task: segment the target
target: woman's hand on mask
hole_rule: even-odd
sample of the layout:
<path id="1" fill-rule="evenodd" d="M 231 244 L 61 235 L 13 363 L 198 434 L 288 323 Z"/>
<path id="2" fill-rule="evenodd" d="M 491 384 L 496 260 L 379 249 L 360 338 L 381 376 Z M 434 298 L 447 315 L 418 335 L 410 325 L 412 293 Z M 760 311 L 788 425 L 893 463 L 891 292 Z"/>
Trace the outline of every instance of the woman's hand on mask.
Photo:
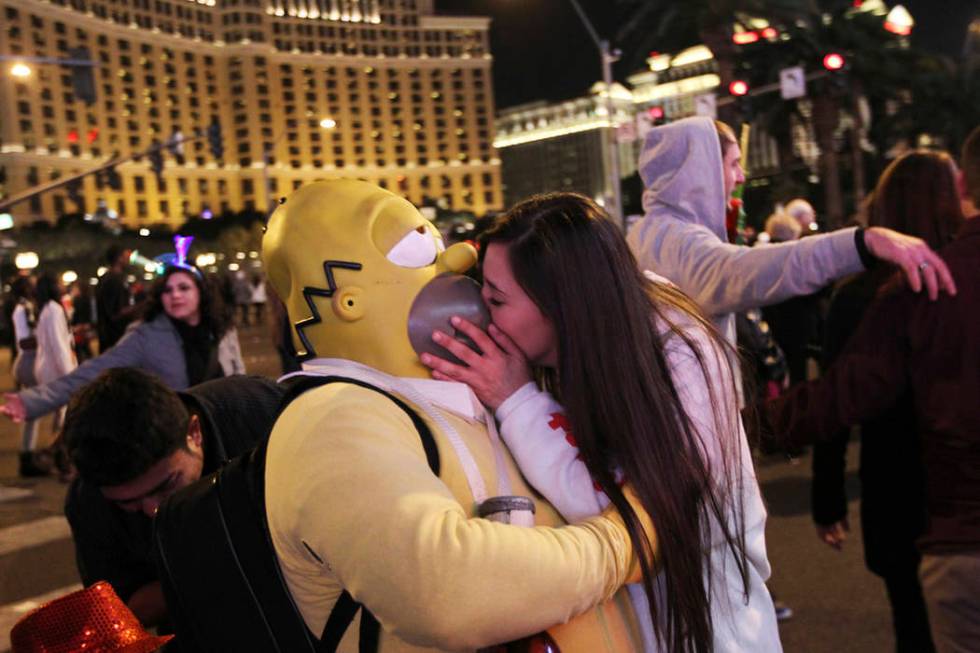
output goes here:
<path id="1" fill-rule="evenodd" d="M 481 354 L 457 339 L 438 331 L 433 332 L 433 340 L 466 364 L 460 365 L 430 354 L 423 354 L 420 358 L 423 364 L 431 368 L 433 379 L 466 383 L 487 407 L 495 410 L 512 394 L 533 379 L 528 363 L 522 352 L 510 338 L 491 323 L 488 333 L 463 318 L 452 317 L 452 325 L 472 340 L 483 353 Z"/>

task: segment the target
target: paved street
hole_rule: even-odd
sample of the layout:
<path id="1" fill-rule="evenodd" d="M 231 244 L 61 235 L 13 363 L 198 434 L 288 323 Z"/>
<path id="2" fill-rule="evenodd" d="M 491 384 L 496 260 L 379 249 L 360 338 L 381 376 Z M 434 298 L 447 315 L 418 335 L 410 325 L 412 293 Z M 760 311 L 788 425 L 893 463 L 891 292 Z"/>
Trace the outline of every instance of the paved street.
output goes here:
<path id="1" fill-rule="evenodd" d="M 881 583 L 863 567 L 856 500 L 851 505 L 851 523 L 856 532 L 841 554 L 816 541 L 809 515 L 809 457 L 803 457 L 796 465 L 779 458 L 761 459 L 757 468 L 770 511 L 768 542 L 774 573 L 770 586 L 795 612 L 794 618 L 780 626 L 786 652 L 840 653 L 889 651 L 893 649 L 887 605 Z M 0 653 L 9 649 L 8 631 L 18 617 L 41 602 L 75 588 L 78 584 L 70 535 L 61 511 L 65 487 L 55 479 L 22 480 L 17 477 L 18 430 L 6 420 L 0 420 Z M 249 372 L 275 375 L 279 363 L 261 328 L 244 329 L 240 335 Z M 7 352 L 0 353 L 0 389 L 11 389 Z M 848 478 L 853 487 L 857 484 L 853 468 Z"/>

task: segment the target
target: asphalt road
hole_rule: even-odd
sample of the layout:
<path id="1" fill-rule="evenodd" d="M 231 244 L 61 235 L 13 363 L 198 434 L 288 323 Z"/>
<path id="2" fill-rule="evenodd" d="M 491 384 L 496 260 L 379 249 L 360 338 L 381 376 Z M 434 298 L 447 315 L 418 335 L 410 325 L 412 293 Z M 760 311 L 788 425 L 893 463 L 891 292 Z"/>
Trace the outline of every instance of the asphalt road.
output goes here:
<path id="1" fill-rule="evenodd" d="M 779 456 L 757 460 L 757 472 L 769 508 L 768 537 L 769 555 L 774 571 L 769 587 L 794 610 L 794 617 L 779 626 L 785 651 L 791 652 L 864 653 L 889 651 L 894 648 L 890 624 L 890 616 L 882 584 L 864 568 L 857 511 L 856 475 L 852 467 L 858 456 L 852 449 L 850 474 L 852 538 L 839 553 L 817 541 L 809 514 L 809 457 L 805 455 L 794 464 Z M 18 429 L 0 417 L 0 653 L 9 650 L 8 630 L 19 617 L 42 602 L 78 587 L 71 536 L 61 513 L 65 487 L 55 479 L 27 480 L 17 478 Z M 248 372 L 275 376 L 278 371 L 278 360 L 263 328 L 243 328 L 241 338 Z M 13 388 L 9 373 L 9 354 L 0 352 L 0 390 Z M 42 433 L 49 433 L 49 427 L 42 425 Z"/>

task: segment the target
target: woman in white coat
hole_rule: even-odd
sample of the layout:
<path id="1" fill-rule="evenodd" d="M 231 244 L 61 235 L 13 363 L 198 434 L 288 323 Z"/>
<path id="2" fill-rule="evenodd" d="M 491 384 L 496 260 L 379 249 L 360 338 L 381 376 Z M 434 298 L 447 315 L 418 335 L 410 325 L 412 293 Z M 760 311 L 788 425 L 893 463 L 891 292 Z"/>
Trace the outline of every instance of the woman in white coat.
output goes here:
<path id="1" fill-rule="evenodd" d="M 43 385 L 56 380 L 72 372 L 78 365 L 73 349 L 73 341 L 67 314 L 61 302 L 64 292 L 63 286 L 55 276 L 45 272 L 37 281 L 35 294 L 38 316 L 36 328 L 37 350 L 34 365 L 34 374 L 38 384 Z M 63 407 L 55 413 L 54 431 L 59 431 L 64 413 Z"/>

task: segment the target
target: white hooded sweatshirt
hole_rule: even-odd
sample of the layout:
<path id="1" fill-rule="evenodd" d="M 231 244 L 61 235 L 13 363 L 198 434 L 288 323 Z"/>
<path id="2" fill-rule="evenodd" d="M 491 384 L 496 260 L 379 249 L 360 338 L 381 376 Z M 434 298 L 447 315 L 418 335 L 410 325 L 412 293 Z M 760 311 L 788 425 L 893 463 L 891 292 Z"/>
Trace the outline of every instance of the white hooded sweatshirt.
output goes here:
<path id="1" fill-rule="evenodd" d="M 779 302 L 795 296 L 813 293 L 837 278 L 862 271 L 864 267 L 857 251 L 854 228 L 761 248 L 751 248 L 728 243 L 725 225 L 726 203 L 719 138 L 711 119 L 697 116 L 652 129 L 648 134 L 639 161 L 640 174 L 644 184 L 643 205 L 646 214 L 629 232 L 628 241 L 641 267 L 667 278 L 694 299 L 728 341 L 735 343 L 734 313 Z"/>
<path id="2" fill-rule="evenodd" d="M 740 482 L 727 497 L 726 513 L 730 528 L 744 528 L 748 583 L 748 595 L 719 525 L 712 517 L 704 549 L 711 572 L 710 607 L 713 629 L 712 649 L 717 653 L 778 653 L 782 651 L 773 603 L 764 581 L 771 575 L 765 544 L 766 514 L 741 420 L 737 414 L 737 398 L 724 379 L 731 379 L 728 357 L 712 342 L 703 328 L 681 313 L 672 313 L 669 318 L 691 339 L 704 362 L 705 370 L 684 340 L 664 328 L 664 355 L 684 410 L 704 447 L 702 453 L 713 475 L 720 478 L 724 451 L 736 452 L 741 469 Z M 528 383 L 503 402 L 496 411 L 500 433 L 528 481 L 571 523 L 593 516 L 610 504 L 606 495 L 597 489 L 582 459 L 562 406 L 533 383 Z M 646 594 L 641 584 L 628 586 L 644 636 L 644 653 L 660 653 L 669 649 L 655 637 Z M 729 434 L 720 431 L 713 411 L 715 407 L 734 415 L 737 425 L 737 441 L 728 442 Z M 662 574 L 653 579 L 657 602 L 660 606 L 670 601 Z M 660 538 L 672 537 L 670 533 L 657 533 Z M 741 521 L 734 517 L 740 507 Z"/>

